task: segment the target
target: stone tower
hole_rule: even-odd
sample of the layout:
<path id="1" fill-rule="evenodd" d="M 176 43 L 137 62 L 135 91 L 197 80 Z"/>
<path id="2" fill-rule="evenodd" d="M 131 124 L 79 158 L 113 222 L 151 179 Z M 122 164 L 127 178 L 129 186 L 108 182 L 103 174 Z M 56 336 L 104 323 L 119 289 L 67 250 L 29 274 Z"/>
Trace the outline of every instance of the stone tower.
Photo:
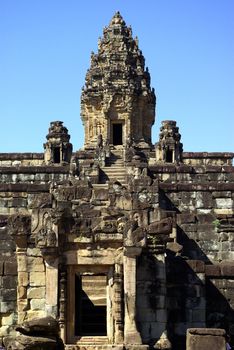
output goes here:
<path id="1" fill-rule="evenodd" d="M 81 115 L 85 130 L 85 148 L 95 148 L 98 140 L 98 135 L 102 135 L 103 141 L 112 145 L 124 145 L 130 136 L 138 147 L 147 148 L 151 145 L 151 128 L 154 123 L 155 117 L 155 105 L 156 101 L 154 91 L 150 86 L 150 76 L 147 67 L 145 70 L 145 60 L 138 46 L 138 42 L 137 38 L 133 39 L 131 27 L 127 27 L 119 12 L 117 12 L 113 17 L 108 27 L 104 28 L 103 37 L 99 42 L 97 54 L 92 53 L 91 58 L 91 65 L 86 75 L 86 79 L 85 86 L 82 92 L 81 101 Z"/>
<path id="2" fill-rule="evenodd" d="M 162 121 L 162 127 L 160 128 L 159 141 L 156 145 L 156 159 L 158 162 L 169 163 L 180 163 L 182 160 L 183 144 L 180 142 L 181 136 L 179 132 L 179 128 L 176 125 L 176 121 L 170 120 L 164 120 L 166 121 Z"/>
<path id="3" fill-rule="evenodd" d="M 59 121 L 55 121 L 50 123 L 49 133 L 46 137 L 47 141 L 44 145 L 45 152 L 44 155 L 44 159 L 46 164 L 54 164 L 69 163 L 71 159 L 72 151 L 72 144 L 68 141 L 70 140 L 70 136 L 66 127 L 64 125 L 63 127 L 63 122 Z"/>

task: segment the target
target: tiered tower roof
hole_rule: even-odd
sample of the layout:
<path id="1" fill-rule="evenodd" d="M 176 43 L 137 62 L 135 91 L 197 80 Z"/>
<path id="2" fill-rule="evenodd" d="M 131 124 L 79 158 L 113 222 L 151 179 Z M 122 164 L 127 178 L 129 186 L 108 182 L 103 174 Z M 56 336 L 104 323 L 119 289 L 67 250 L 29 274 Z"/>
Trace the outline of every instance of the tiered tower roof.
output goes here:
<path id="1" fill-rule="evenodd" d="M 102 134 L 104 139 L 112 139 L 111 129 L 103 119 L 123 121 L 123 141 L 130 135 L 138 142 L 143 141 L 149 143 L 151 142 L 151 127 L 154 122 L 155 116 L 155 96 L 154 91 L 150 86 L 150 76 L 147 68 L 145 68 L 145 60 L 138 46 L 138 39 L 132 37 L 132 28 L 128 27 L 119 12 L 116 12 L 110 22 L 109 26 L 104 28 L 103 34 L 103 38 L 99 39 L 98 50 L 97 54 L 91 53 L 91 65 L 86 75 L 86 79 L 81 98 L 81 113 L 83 122 L 85 126 L 86 144 L 97 139 L 98 134 Z M 96 124 L 101 126 L 94 130 Z M 142 124 L 144 119 L 145 127 Z M 134 128 L 133 123 L 137 124 Z"/>

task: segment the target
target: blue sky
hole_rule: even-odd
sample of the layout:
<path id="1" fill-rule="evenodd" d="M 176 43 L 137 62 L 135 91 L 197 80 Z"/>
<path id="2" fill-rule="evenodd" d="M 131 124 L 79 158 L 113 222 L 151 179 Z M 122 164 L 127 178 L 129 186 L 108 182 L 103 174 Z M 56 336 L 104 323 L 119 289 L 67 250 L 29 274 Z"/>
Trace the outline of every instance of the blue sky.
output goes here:
<path id="1" fill-rule="evenodd" d="M 234 64 L 234 0 L 90 0 L 84 1 L 70 0 L 0 0 L 0 43 L 1 47 L 0 64 L 0 115 L 1 125 L 0 152 L 42 152 L 50 121 L 62 120 L 69 131 L 75 151 L 83 146 L 83 128 L 80 118 L 80 96 L 86 72 L 89 66 L 91 51 L 97 52 L 98 37 L 102 35 L 103 27 L 109 24 L 111 18 L 116 11 L 120 11 L 127 24 L 132 26 L 134 36 L 138 36 L 140 48 L 143 52 L 151 77 L 151 84 L 155 89 L 157 97 L 156 120 L 153 130 L 153 142 L 157 142 L 161 121 L 167 119 L 176 120 L 181 132 L 185 151 L 234 151 Z"/>

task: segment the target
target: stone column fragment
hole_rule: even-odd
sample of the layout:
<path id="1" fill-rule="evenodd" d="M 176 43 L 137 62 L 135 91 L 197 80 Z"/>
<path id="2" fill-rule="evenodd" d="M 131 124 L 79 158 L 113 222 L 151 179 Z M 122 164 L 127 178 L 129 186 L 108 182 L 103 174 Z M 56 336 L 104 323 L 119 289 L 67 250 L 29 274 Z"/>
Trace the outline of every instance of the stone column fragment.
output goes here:
<path id="1" fill-rule="evenodd" d="M 136 258 L 141 252 L 141 248 L 137 247 L 126 247 L 124 253 L 124 290 L 125 312 L 124 337 L 125 344 L 142 344 L 142 340 L 140 334 L 137 329 L 136 322 Z"/>

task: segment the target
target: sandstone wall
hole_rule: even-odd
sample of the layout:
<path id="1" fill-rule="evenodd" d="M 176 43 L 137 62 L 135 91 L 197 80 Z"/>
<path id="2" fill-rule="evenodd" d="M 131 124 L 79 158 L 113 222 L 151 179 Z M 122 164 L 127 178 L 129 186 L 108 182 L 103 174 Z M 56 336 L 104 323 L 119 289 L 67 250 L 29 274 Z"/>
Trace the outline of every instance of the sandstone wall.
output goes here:
<path id="1" fill-rule="evenodd" d="M 194 328 L 196 329 L 188 329 L 187 334 L 187 343 L 186 350 L 197 350 L 206 349 L 221 350 L 226 350 L 225 331 L 221 329 L 205 329 L 207 328 L 201 329 L 197 328 L 199 329 Z"/>
<path id="2" fill-rule="evenodd" d="M 42 164 L 44 160 L 44 153 L 0 153 L 0 166 L 4 166 L 2 167 L 9 166 L 35 166 L 42 165 Z"/>

